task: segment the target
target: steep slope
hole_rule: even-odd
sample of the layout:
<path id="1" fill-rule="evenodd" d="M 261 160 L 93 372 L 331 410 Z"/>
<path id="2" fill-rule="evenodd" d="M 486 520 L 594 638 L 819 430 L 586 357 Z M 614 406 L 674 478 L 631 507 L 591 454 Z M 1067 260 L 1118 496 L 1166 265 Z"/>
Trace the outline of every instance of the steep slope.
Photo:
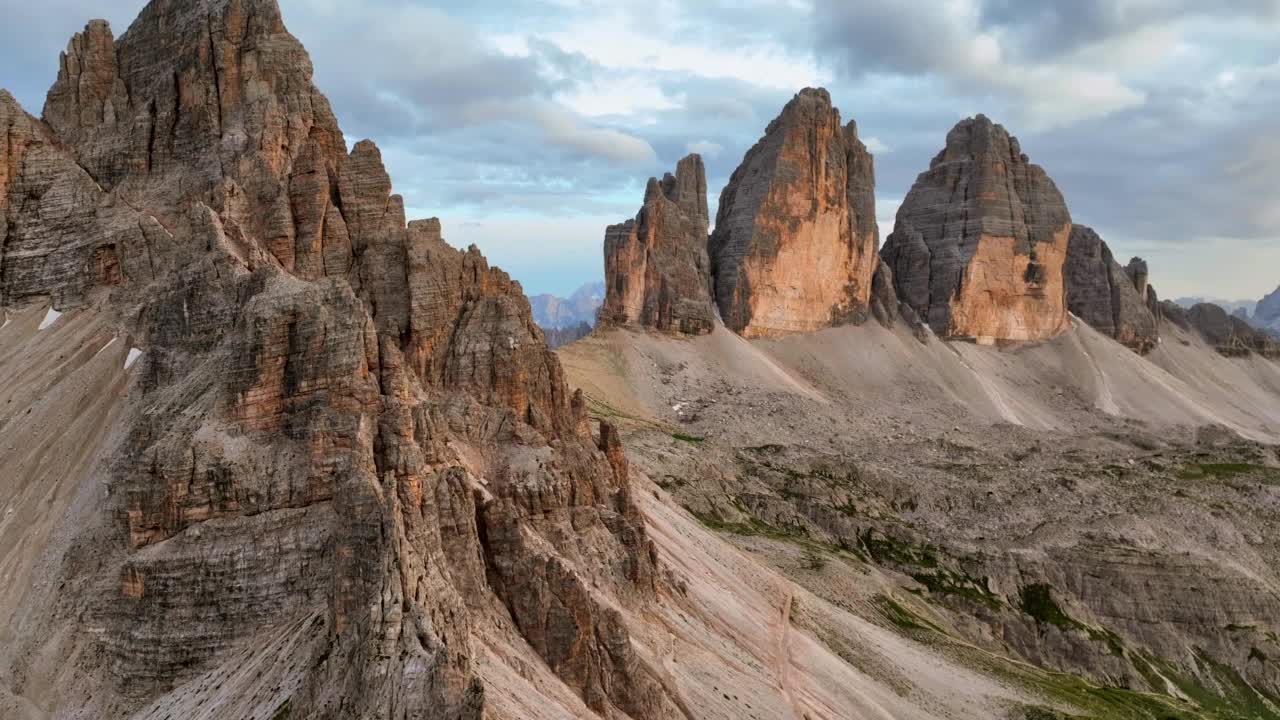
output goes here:
<path id="1" fill-rule="evenodd" d="M 768 127 L 763 138 L 748 152 L 721 194 L 715 227 L 709 246 L 716 301 L 726 326 L 748 338 L 805 332 L 848 322 L 864 322 L 869 315 L 872 298 L 872 278 L 877 269 L 879 238 L 874 209 L 874 162 L 851 121 L 844 127 L 827 90 L 808 88 L 798 93 Z"/>
<path id="2" fill-rule="evenodd" d="M 106 404 L 81 410 L 94 427 L 74 453 L 54 434 L 32 473 L 5 477 L 6 496 L 26 498 L 64 462 L 57 503 L 41 510 L 58 544 L 13 525 L 31 544 L 7 562 L 38 589 L 6 604 L 6 642 L 0 656 L 7 696 L 33 716 L 123 716 L 152 704 L 152 715 L 189 715 L 209 706 L 261 718 L 288 711 L 300 717 L 503 717 L 531 683 L 555 683 L 546 696 L 565 711 L 668 718 L 674 702 L 650 667 L 635 656 L 619 608 L 653 599 L 662 587 L 612 431 L 606 425 L 595 440 L 517 285 L 478 254 L 445 245 L 437 220 L 407 223 L 373 143 L 359 142 L 349 154 L 302 47 L 287 33 L 274 0 L 155 0 L 118 41 L 104 22 L 92 22 L 67 48 L 41 124 L 0 95 L 0 121 L 4 127 L 2 301 L 21 328 L 45 299 L 70 317 L 98 318 L 94 337 L 51 342 L 60 359 L 97 350 L 119 335 L 106 360 L 119 367 L 127 345 L 142 348 L 123 409 L 108 402 L 125 382 L 120 372 L 89 377 Z M 37 334 L 21 341 L 4 370 L 15 374 L 46 342 Z M 29 428 L 8 425 L 6 448 Z M 65 505 L 67 497 L 93 497 L 94 503 Z"/>
<path id="3" fill-rule="evenodd" d="M 1055 336 L 1068 327 L 1063 270 L 1073 223 L 1061 194 L 1042 168 L 1029 162 L 1016 139 L 1001 126 L 981 115 L 960 122 L 948 133 L 945 148 L 932 160 L 929 170 L 921 174 L 899 208 L 895 228 L 880 253 L 892 271 L 899 299 L 909 305 L 940 337 L 972 338 L 982 342 L 1039 340 Z"/>
<path id="4" fill-rule="evenodd" d="M 1280 599 L 1280 537 L 1275 533 L 1280 469 L 1280 365 L 1257 356 L 1223 358 L 1197 335 L 1165 323 L 1160 346 L 1141 357 L 1081 322 L 1047 342 L 999 350 L 966 343 L 921 342 L 907 332 L 868 325 L 748 343 L 723 329 L 689 343 L 618 331 L 594 336 L 560 351 L 572 384 L 582 387 L 594 411 L 620 423 L 631 462 L 705 525 L 813 593 L 870 622 L 889 620 L 899 635 L 1029 694 L 1021 704 L 1053 706 L 1078 716 L 1114 718 L 1222 718 L 1280 716 L 1280 677 L 1272 664 Z M 987 717 L 1025 717 L 990 706 Z M 1048 711 L 1024 707 L 1026 717 L 1053 717 Z"/>
<path id="5" fill-rule="evenodd" d="M 705 170 L 700 156 L 692 154 L 680 160 L 674 175 L 668 173 L 661 181 L 651 177 L 646 188 L 644 203 L 636 218 L 607 228 L 604 244 L 606 295 L 600 314 L 602 323 L 618 326 L 631 325 L 690 335 L 711 333 L 716 317 L 710 294 L 709 260 L 707 255 L 708 215 Z"/>

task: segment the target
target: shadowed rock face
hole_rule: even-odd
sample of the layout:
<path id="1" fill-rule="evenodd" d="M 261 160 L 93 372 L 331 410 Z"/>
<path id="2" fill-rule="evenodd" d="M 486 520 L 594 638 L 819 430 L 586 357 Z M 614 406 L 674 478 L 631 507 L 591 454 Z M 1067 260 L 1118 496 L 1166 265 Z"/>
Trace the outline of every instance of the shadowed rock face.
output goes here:
<path id="1" fill-rule="evenodd" d="M 1063 270 L 1072 223 L 1063 198 L 1050 178 L 1021 152 L 1018 140 L 982 115 L 958 123 L 948 134 L 945 149 L 933 159 L 929 170 L 920 175 L 899 210 L 895 228 L 881 253 L 894 275 L 898 298 L 912 307 L 938 335 L 950 338 L 974 338 L 981 342 L 1038 340 L 1056 335 L 1068 326 Z"/>
<path id="2" fill-rule="evenodd" d="M 1064 272 L 1069 310 L 1098 331 L 1110 336 L 1139 353 L 1151 351 L 1159 340 L 1156 318 L 1148 305 L 1147 294 L 1149 290 L 1147 265 L 1139 258 L 1133 258 L 1127 267 L 1121 267 L 1104 241 L 1090 228 L 1076 224 L 1072 229 Z"/>
<path id="3" fill-rule="evenodd" d="M 27 607 L 23 637 L 4 659 L 16 677 L 37 677 L 50 658 L 79 658 L 54 703 L 108 717 L 128 715 L 179 684 L 227 661 L 249 638 L 280 638 L 297 662 L 271 689 L 229 684 L 218 699 L 262 718 L 286 704 L 294 717 L 483 717 L 488 647 L 494 642 L 538 657 L 597 713 L 668 718 L 677 712 L 646 663 L 636 657 L 616 608 L 651 596 L 658 588 L 652 551 L 633 503 L 620 447 L 608 426 L 592 438 L 581 398 L 572 396 L 518 285 L 473 249 L 458 251 L 443 241 L 438 220 L 407 223 L 374 143 L 361 142 L 348 154 L 328 102 L 312 84 L 308 55 L 285 28 L 274 0 L 154 0 L 119 41 L 104 22 L 93 22 L 68 45 L 41 124 L 0 91 L 0 305 L 13 307 L 48 298 L 61 310 L 93 305 L 145 351 L 107 467 L 103 505 L 61 559 L 62 590 L 48 607 Z M 197 691 L 164 707 L 176 717 L 211 699 Z"/>
<path id="4" fill-rule="evenodd" d="M 649 179 L 643 206 L 635 219 L 607 228 L 605 241 L 606 298 L 600 314 L 601 322 L 613 325 L 635 325 L 663 331 L 695 335 L 710 333 L 714 326 L 715 312 L 710 295 L 709 261 L 707 251 L 708 215 L 705 172 L 701 156 L 692 154 L 679 161 L 675 175 Z"/>
<path id="5" fill-rule="evenodd" d="M 863 322 L 869 316 L 873 276 L 878 265 L 878 229 L 874 214 L 874 159 L 859 139 L 854 122 L 843 126 L 826 90 L 809 88 L 798 93 L 768 127 L 764 136 L 746 155 L 721 195 L 715 230 L 709 244 L 716 302 L 727 327 L 749 338 L 815 330 L 846 322 Z"/>

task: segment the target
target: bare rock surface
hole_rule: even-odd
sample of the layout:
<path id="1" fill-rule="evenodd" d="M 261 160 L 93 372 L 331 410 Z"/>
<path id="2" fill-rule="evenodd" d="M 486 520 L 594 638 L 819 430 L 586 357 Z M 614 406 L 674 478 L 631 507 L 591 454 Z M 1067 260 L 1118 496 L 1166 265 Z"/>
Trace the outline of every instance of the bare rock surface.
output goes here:
<path id="1" fill-rule="evenodd" d="M 61 493 L 78 500 L 47 519 L 62 533 L 34 552 L 37 591 L 5 605 L 6 642 L 0 657 L 2 695 L 56 715 L 186 717 L 207 704 L 250 717 L 500 717 L 515 688 L 507 672 L 554 684 L 559 702 L 604 716 L 671 717 L 675 702 L 631 643 L 622 610 L 654 599 L 662 584 L 613 431 L 604 425 L 595 439 L 517 284 L 478 253 L 450 248 L 436 219 L 408 223 L 374 143 L 363 140 L 349 154 L 328 103 L 313 84 L 306 51 L 286 30 L 274 0 L 154 0 L 118 41 L 104 22 L 94 21 L 67 46 L 41 122 L 25 114 L 7 93 L 0 94 L 0 248 L 0 302 L 9 314 L 94 315 L 115 374 L 98 373 L 118 392 L 128 376 L 128 398 L 84 416 L 86 423 L 114 417 L 108 435 L 86 444 Z M 50 468 L 37 462 L 4 482 L 39 483 Z M 237 671 L 257 667 L 260 685 Z"/>
<path id="2" fill-rule="evenodd" d="M 1280 651 L 1276 638 L 1280 453 L 1280 365 L 1255 355 L 1223 357 L 1196 333 L 1165 322 L 1160 345 L 1142 357 L 1081 322 L 1052 340 L 1000 349 L 965 343 L 919 342 L 903 325 L 891 330 L 872 324 L 749 342 L 723 330 L 684 342 L 621 330 L 598 334 L 560 350 L 572 384 L 581 386 L 594 406 L 609 407 L 620 418 L 632 471 L 652 477 L 669 503 L 682 505 L 701 523 L 803 588 L 861 619 L 886 626 L 963 665 L 992 671 L 1011 688 L 1033 687 L 1038 699 L 986 710 L 986 717 L 1211 718 L 1270 717 L 1280 681 L 1275 665 L 1258 660 Z M 894 668 L 838 628 L 846 621 L 805 601 L 808 627 L 866 671 L 893 682 Z M 907 697 L 938 676 L 922 670 L 900 681 Z M 958 691 L 945 707 L 961 713 L 971 700 Z"/>
<path id="3" fill-rule="evenodd" d="M 1133 258 L 1126 267 L 1121 267 L 1104 241 L 1090 228 L 1076 224 L 1072 230 L 1064 269 L 1068 310 L 1102 333 L 1108 335 L 1139 353 L 1149 352 L 1159 340 L 1156 316 L 1152 314 L 1148 301 L 1149 286 L 1147 264 L 1139 258 Z"/>
<path id="4" fill-rule="evenodd" d="M 1255 353 L 1265 358 L 1280 358 L 1280 341 L 1263 330 L 1259 330 L 1245 320 L 1230 314 L 1220 306 L 1212 303 L 1198 303 L 1187 310 L 1169 301 L 1164 301 L 1161 306 L 1164 315 L 1180 327 L 1195 331 L 1221 354 L 1231 357 L 1244 356 Z"/>
<path id="5" fill-rule="evenodd" d="M 981 342 L 1040 340 L 1055 336 L 1068 327 L 1063 269 L 1073 224 L 1061 194 L 1043 169 L 1031 163 L 1016 140 L 1001 126 L 981 115 L 960 122 L 948 134 L 945 148 L 932 160 L 929 170 L 920 175 L 898 211 L 896 226 L 881 253 L 893 273 L 898 294 L 941 338 L 973 338 Z"/>
<path id="6" fill-rule="evenodd" d="M 648 180 L 643 206 L 636 218 L 607 228 L 604 245 L 606 296 L 599 315 L 601 322 L 612 325 L 632 325 L 667 332 L 695 335 L 710 333 L 715 323 L 715 309 L 710 296 L 710 262 L 706 251 L 709 223 L 705 169 L 700 155 L 692 154 L 678 162 L 675 174 Z"/>
<path id="7" fill-rule="evenodd" d="M 715 227 L 709 246 L 716 301 L 725 325 L 747 338 L 811 331 L 849 322 L 863 322 L 869 317 L 873 276 L 878 266 L 879 235 L 875 217 L 873 158 L 859 138 L 855 122 L 844 125 L 826 90 L 807 88 L 796 95 L 768 127 L 763 138 L 748 152 L 721 194 Z"/>

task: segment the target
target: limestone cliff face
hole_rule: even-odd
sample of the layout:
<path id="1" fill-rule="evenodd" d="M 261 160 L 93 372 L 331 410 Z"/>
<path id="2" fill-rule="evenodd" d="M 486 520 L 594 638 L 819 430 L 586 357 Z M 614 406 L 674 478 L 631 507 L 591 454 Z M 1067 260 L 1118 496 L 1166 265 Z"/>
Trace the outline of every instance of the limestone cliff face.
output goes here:
<path id="1" fill-rule="evenodd" d="M 1109 335 L 1139 353 L 1149 352 L 1159 340 L 1157 321 L 1148 301 L 1149 289 L 1147 264 L 1139 258 L 1133 258 L 1127 267 L 1122 267 L 1114 258 L 1108 246 L 1091 228 L 1075 224 L 1072 229 L 1064 272 L 1069 310 L 1100 332 Z"/>
<path id="2" fill-rule="evenodd" d="M 635 325 L 670 332 L 697 335 L 709 333 L 714 328 L 715 312 L 710 295 L 709 259 L 707 253 L 708 216 L 705 171 L 700 155 L 692 154 L 679 161 L 675 175 L 667 174 L 661 181 L 652 177 L 647 184 L 644 204 L 635 219 L 607 228 L 604 246 L 606 297 L 599 316 L 608 325 Z"/>
<path id="3" fill-rule="evenodd" d="M 636 656 L 616 608 L 659 591 L 654 556 L 635 507 L 616 435 L 606 426 L 593 438 L 581 398 L 572 396 L 518 285 L 476 251 L 450 248 L 436 220 L 407 223 L 375 145 L 361 141 L 349 154 L 328 103 L 313 85 L 307 53 L 286 30 L 274 0 L 153 0 L 119 41 L 104 22 L 93 22 L 70 42 L 40 123 L 0 92 L 0 302 L 11 308 L 47 299 L 58 309 L 93 307 L 145 351 L 105 477 L 103 508 L 61 558 L 64 584 L 51 606 L 26 608 L 25 634 L 4 660 L 39 693 L 48 658 L 80 657 L 48 702 L 114 718 L 162 701 L 155 715 L 188 716 L 213 697 L 254 717 L 369 717 L 477 718 L 494 715 L 485 689 L 506 660 L 491 648 L 525 648 L 596 712 L 642 718 L 678 713 L 648 664 Z M 179 683 L 233 666 L 250 640 L 257 648 L 288 648 L 272 683 L 239 684 L 234 698 L 203 682 L 181 698 L 156 699 Z"/>
<path id="4" fill-rule="evenodd" d="M 1016 139 L 1000 126 L 981 115 L 958 123 L 948 134 L 945 149 L 934 158 L 928 171 L 920 175 L 899 210 L 895 228 L 881 253 L 892 270 L 898 294 L 940 337 L 971 338 L 981 342 L 1038 340 L 1056 335 L 1068 326 L 1063 268 L 1073 224 L 1062 196 L 1043 169 L 1030 163 Z"/>
<path id="5" fill-rule="evenodd" d="M 870 311 L 872 279 L 878 265 L 878 227 L 875 219 L 873 158 L 858 137 L 855 123 L 843 125 L 826 89 L 805 89 L 795 96 L 768 127 L 763 138 L 748 152 L 721 195 L 715 229 L 709 244 L 716 301 L 726 326 L 748 338 L 811 331 L 841 323 L 865 321 Z"/>

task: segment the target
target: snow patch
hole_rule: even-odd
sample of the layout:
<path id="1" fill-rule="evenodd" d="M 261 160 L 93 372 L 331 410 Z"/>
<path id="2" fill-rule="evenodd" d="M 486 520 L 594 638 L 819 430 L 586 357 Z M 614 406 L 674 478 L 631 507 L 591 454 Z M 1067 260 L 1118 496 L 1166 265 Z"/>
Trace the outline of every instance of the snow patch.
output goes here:
<path id="1" fill-rule="evenodd" d="M 124 369 L 128 370 L 141 356 L 144 352 L 140 349 L 136 348 L 131 348 L 128 353 L 125 362 Z"/>
<path id="2" fill-rule="evenodd" d="M 38 327 L 38 331 L 42 331 L 50 327 L 55 324 L 62 314 L 51 307 Z"/>
<path id="3" fill-rule="evenodd" d="M 3 323 L 0 323 L 0 329 L 2 329 L 11 323 L 11 319 L 6 312 L 4 315 Z"/>
<path id="4" fill-rule="evenodd" d="M 101 354 L 114 345 L 118 338 L 113 338 L 96 353 L 94 357 L 96 357 Z"/>

